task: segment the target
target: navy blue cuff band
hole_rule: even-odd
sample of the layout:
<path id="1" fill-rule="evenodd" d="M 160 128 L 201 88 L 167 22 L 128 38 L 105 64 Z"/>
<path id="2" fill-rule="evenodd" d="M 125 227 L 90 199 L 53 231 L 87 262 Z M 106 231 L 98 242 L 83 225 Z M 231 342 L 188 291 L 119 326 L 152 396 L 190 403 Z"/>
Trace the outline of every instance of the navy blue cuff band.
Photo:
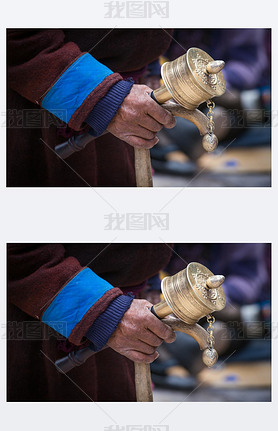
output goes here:
<path id="1" fill-rule="evenodd" d="M 99 136 L 105 131 L 121 105 L 124 99 L 129 93 L 134 82 L 130 77 L 128 80 L 124 81 L 124 80 L 117 82 L 99 102 L 95 106 L 85 121 L 91 128 L 89 131 L 90 134 L 95 137 Z"/>
<path id="2" fill-rule="evenodd" d="M 90 346 L 92 350 L 97 351 L 101 349 L 105 346 L 108 340 L 116 329 L 118 324 L 121 320 L 124 314 L 129 308 L 134 297 L 130 292 L 128 295 L 121 295 L 112 301 L 105 311 L 97 318 L 87 332 L 86 336 L 94 345 Z"/>

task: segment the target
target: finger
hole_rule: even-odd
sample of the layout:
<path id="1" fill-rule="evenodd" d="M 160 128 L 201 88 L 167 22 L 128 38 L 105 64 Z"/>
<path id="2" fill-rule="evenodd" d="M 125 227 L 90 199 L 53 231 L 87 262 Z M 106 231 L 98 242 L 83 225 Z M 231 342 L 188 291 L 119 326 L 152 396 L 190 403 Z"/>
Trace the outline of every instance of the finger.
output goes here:
<path id="1" fill-rule="evenodd" d="M 165 342 L 170 343 L 176 340 L 176 336 L 173 330 L 167 325 L 163 323 L 157 318 L 150 313 L 150 315 L 146 320 L 147 328 L 157 336 L 160 338 L 162 338 Z"/>
<path id="2" fill-rule="evenodd" d="M 151 346 L 157 347 L 161 345 L 164 340 L 156 335 L 152 332 L 150 330 L 146 329 L 142 334 L 138 335 L 139 340 L 140 340 L 145 343 L 146 343 Z"/>
<path id="3" fill-rule="evenodd" d="M 130 342 L 130 344 L 132 347 L 132 349 L 145 354 L 151 355 L 156 351 L 156 347 L 158 346 L 153 346 L 138 339 L 139 340 L 132 341 L 132 345 Z"/>
<path id="4" fill-rule="evenodd" d="M 148 115 L 144 115 L 143 118 L 138 120 L 138 124 L 147 129 L 151 131 L 156 132 L 160 131 L 164 126 L 159 122 L 155 120 L 155 119 Z"/>
<path id="5" fill-rule="evenodd" d="M 128 138 L 124 139 L 126 142 L 134 147 L 149 149 L 151 148 L 158 143 L 159 139 L 156 137 L 150 140 L 148 140 L 141 138 L 137 136 L 129 136 Z"/>
<path id="6" fill-rule="evenodd" d="M 172 332 L 171 336 L 163 341 L 167 342 L 165 343 L 173 343 L 176 339 L 176 335 L 174 331 L 170 328 Z"/>
<path id="7" fill-rule="evenodd" d="M 176 120 L 174 116 L 173 119 L 171 122 L 172 123 L 166 124 L 163 126 L 166 128 L 171 129 L 176 126 Z"/>
<path id="8" fill-rule="evenodd" d="M 154 352 L 154 353 L 150 355 L 144 354 L 135 350 L 130 351 L 124 356 L 126 356 L 133 361 L 136 362 L 150 363 L 157 359 L 159 357 L 159 353 L 158 352 Z"/>
<path id="9" fill-rule="evenodd" d="M 139 124 L 133 127 L 132 128 L 132 132 L 131 130 L 132 135 L 148 140 L 154 139 L 156 136 L 156 132 L 149 130 L 142 125 L 139 125 Z M 145 117 L 147 117 L 146 115 Z"/>
<path id="10" fill-rule="evenodd" d="M 146 113 L 152 117 L 158 122 L 164 125 L 165 127 L 170 128 L 174 127 L 176 123 L 176 121 L 172 114 L 165 109 L 163 108 L 157 103 L 150 98 L 150 99 L 146 104 Z"/>

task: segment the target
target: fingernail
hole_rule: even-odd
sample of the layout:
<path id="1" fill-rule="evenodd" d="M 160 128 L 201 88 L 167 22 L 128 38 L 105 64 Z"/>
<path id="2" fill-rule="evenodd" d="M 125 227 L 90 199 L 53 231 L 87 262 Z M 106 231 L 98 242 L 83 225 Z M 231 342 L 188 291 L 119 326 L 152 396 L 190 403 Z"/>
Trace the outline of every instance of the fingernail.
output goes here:
<path id="1" fill-rule="evenodd" d="M 155 358 L 155 360 L 160 356 L 158 352 L 157 351 Z"/>

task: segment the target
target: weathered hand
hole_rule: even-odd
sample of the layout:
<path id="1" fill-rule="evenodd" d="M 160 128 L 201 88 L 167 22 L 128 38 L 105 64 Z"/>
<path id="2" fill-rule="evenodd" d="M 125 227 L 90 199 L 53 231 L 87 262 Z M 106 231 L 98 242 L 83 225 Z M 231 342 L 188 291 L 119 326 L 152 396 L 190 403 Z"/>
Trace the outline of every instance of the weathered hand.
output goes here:
<path id="1" fill-rule="evenodd" d="M 172 329 L 167 325 L 163 323 L 148 310 L 152 305 L 151 303 L 145 300 L 137 300 L 135 299 L 124 315 L 116 330 L 107 342 L 107 345 L 119 353 L 136 362 L 142 362 L 149 363 L 154 361 L 158 356 L 157 348 L 163 341 L 170 343 L 174 341 L 176 337 Z"/>
<path id="2" fill-rule="evenodd" d="M 171 114 L 150 98 L 151 88 L 145 85 L 138 85 L 134 84 L 129 94 L 124 100 L 117 113 L 110 123 L 107 128 L 108 131 L 120 139 L 135 147 L 148 148 L 152 148 L 158 141 L 156 134 L 159 131 L 164 127 L 169 128 L 174 128 L 176 121 L 172 114 Z"/>

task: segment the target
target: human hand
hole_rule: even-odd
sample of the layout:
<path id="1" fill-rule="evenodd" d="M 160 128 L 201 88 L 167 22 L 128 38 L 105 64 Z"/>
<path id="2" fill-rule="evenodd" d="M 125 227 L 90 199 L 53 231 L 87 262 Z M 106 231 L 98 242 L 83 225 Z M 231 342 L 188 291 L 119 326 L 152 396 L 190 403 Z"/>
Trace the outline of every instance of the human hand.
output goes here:
<path id="1" fill-rule="evenodd" d="M 145 300 L 135 299 L 124 315 L 116 330 L 107 342 L 107 345 L 119 353 L 136 362 L 140 362 L 149 363 L 154 361 L 158 356 L 157 347 L 164 341 L 168 343 L 175 341 L 176 336 L 172 329 L 167 325 L 163 323 L 151 313 L 149 308 L 153 305 Z"/>
<path id="2" fill-rule="evenodd" d="M 135 85 L 131 89 L 130 93 L 124 100 L 121 106 L 107 128 L 108 131 L 120 139 L 135 147 L 144 148 L 148 149 L 153 147 L 159 140 L 155 134 L 164 127 L 171 128 L 175 127 L 176 121 L 173 115 L 156 103 L 150 96 L 152 89 L 145 85 Z"/>

